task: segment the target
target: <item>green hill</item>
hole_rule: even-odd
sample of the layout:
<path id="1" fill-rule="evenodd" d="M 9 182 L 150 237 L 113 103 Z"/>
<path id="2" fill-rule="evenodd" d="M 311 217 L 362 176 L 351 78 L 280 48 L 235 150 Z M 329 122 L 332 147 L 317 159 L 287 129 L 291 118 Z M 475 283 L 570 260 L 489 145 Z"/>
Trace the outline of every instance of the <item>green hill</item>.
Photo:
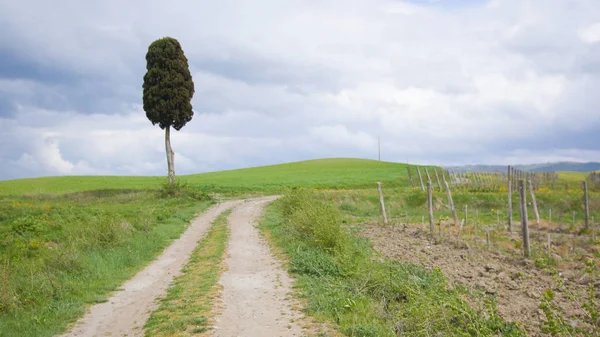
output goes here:
<path id="1" fill-rule="evenodd" d="M 360 159 L 337 158 L 312 160 L 275 165 L 180 176 L 177 178 L 193 187 L 203 188 L 216 192 L 248 192 L 252 191 L 269 192 L 276 192 L 288 187 L 307 187 L 323 189 L 373 188 L 378 180 L 388 187 L 406 186 L 409 184 L 406 164 Z M 0 181 L 0 195 L 11 195 L 53 193 L 66 193 L 95 190 L 128 189 L 156 189 L 167 179 L 163 177 L 137 176 L 63 176 Z"/>

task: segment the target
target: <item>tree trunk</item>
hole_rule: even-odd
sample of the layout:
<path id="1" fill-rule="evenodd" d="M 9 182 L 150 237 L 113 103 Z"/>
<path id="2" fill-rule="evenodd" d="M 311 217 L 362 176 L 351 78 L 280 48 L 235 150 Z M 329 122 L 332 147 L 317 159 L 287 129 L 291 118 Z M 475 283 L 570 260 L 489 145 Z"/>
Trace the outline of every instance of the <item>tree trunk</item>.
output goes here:
<path id="1" fill-rule="evenodd" d="M 168 176 L 169 184 L 172 186 L 175 182 L 174 160 L 174 154 L 171 147 L 170 138 L 170 126 L 167 126 L 165 130 L 165 144 L 167 157 L 168 169 Z"/>

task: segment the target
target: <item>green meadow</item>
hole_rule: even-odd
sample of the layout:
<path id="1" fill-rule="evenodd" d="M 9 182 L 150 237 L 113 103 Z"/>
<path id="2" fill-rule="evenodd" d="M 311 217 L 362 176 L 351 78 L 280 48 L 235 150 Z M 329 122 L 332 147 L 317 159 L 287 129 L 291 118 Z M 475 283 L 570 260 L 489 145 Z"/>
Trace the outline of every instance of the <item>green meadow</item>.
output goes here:
<path id="1" fill-rule="evenodd" d="M 192 218 L 215 202 L 214 197 L 243 197 L 256 194 L 284 194 L 285 198 L 269 206 L 261 223 L 262 230 L 290 261 L 290 271 L 297 277 L 300 294 L 307 302 L 307 312 L 318 320 L 328 322 L 341 333 L 351 336 L 393 336 L 402 321 L 404 333 L 411 335 L 520 336 L 523 332 L 515 325 L 504 322 L 495 312 L 492 298 L 487 308 L 471 308 L 465 298 L 473 295 L 466 289 L 447 289 L 443 273 L 396 261 L 379 261 L 369 243 L 357 237 L 351 228 L 364 222 L 381 222 L 381 216 L 376 182 L 381 182 L 392 222 L 418 222 L 427 217 L 426 196 L 420 189 L 411 187 L 406 164 L 357 159 L 321 159 L 244 169 L 177 176 L 187 186 L 174 196 L 165 196 L 165 177 L 90 176 L 54 177 L 0 181 L 0 336 L 52 336 L 61 332 L 84 313 L 87 306 L 107 300 L 109 294 L 156 257 L 169 243 L 183 232 Z M 456 190 L 453 195 L 460 214 L 465 204 L 478 213 L 481 224 L 494 224 L 505 207 L 506 192 Z M 582 220 L 581 192 L 577 190 L 557 191 L 541 189 L 537 198 L 542 216 L 551 208 L 556 220 L 560 214 L 565 220 L 574 211 L 579 225 Z M 168 301 L 179 303 L 178 294 L 197 294 L 185 285 L 195 283 L 195 275 L 189 274 L 180 280 L 178 291 L 169 293 Z M 434 194 L 436 221 L 449 217 L 445 193 L 438 191 Z M 600 219 L 600 194 L 592 192 L 590 206 L 592 214 Z M 560 182 L 575 183 L 586 178 L 584 174 L 562 173 Z M 213 261 L 215 253 L 200 249 L 195 254 L 194 261 Z M 219 235 L 214 238 L 220 252 L 226 239 L 224 222 L 221 218 Z M 452 319 L 422 322 L 422 317 L 433 314 Z M 167 313 L 169 306 L 164 302 L 159 317 L 182 314 Z M 580 226 L 567 226 L 565 232 L 576 233 Z M 514 196 L 515 218 L 518 206 Z M 150 326 L 158 326 L 156 318 Z"/>
<path id="2" fill-rule="evenodd" d="M 380 181 L 389 186 L 405 186 L 409 183 L 405 164 L 357 159 L 321 159 L 252 168 L 178 176 L 179 180 L 186 182 L 189 186 L 217 192 L 243 193 L 248 192 L 279 192 L 289 187 L 306 187 L 322 189 L 343 189 L 366 188 L 372 187 L 375 182 Z M 57 194 L 94 190 L 133 189 L 157 189 L 165 181 L 165 177 L 85 176 L 62 176 L 4 181 L 0 181 L 0 195 L 44 194 L 48 193 Z"/>

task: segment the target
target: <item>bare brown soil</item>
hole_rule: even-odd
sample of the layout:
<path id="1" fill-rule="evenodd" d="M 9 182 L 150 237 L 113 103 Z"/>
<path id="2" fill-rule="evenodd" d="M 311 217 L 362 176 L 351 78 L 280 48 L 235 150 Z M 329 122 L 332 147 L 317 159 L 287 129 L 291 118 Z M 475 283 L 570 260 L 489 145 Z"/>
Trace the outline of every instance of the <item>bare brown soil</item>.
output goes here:
<path id="1" fill-rule="evenodd" d="M 362 234 L 373 242 L 375 248 L 383 257 L 431 268 L 438 268 L 446 275 L 450 286 L 461 284 L 471 289 L 480 290 L 497 298 L 499 314 L 507 321 L 514 322 L 526 329 L 530 336 L 546 336 L 541 331 L 541 323 L 546 318 L 540 307 L 543 292 L 547 289 L 552 289 L 556 295 L 554 302 L 561 308 L 563 317 L 573 326 L 586 327 L 587 314 L 583 309 L 581 300 L 585 298 L 590 279 L 580 267 L 583 263 L 569 264 L 576 269 L 561 270 L 560 274 L 553 276 L 537 267 L 533 261 L 504 255 L 477 248 L 470 247 L 467 243 L 451 238 L 431 240 L 421 228 L 398 226 L 382 226 L 378 224 L 363 224 Z M 600 295 L 600 281 L 595 281 L 596 292 Z M 560 279 L 564 280 L 564 286 L 559 286 Z"/>

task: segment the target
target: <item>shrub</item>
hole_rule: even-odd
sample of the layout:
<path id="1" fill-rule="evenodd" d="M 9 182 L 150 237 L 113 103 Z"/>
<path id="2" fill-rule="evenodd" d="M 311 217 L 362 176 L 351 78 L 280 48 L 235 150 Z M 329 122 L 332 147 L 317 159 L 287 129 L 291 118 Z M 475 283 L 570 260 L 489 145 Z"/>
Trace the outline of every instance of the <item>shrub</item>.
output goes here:
<path id="1" fill-rule="evenodd" d="M 178 197 L 188 197 L 188 198 L 200 201 L 212 201 L 213 199 L 206 191 L 198 188 L 194 188 L 190 187 L 187 183 L 179 180 L 171 184 L 167 181 L 164 182 L 159 190 L 159 195 L 161 198 Z"/>
<path id="2" fill-rule="evenodd" d="M 314 192 L 304 189 L 296 189 L 287 194 L 281 201 L 282 212 L 290 227 L 292 233 L 309 245 L 329 252 L 333 252 L 342 250 L 347 239 L 347 234 L 342 227 L 341 215 L 334 205 L 322 201 L 315 196 Z"/>

